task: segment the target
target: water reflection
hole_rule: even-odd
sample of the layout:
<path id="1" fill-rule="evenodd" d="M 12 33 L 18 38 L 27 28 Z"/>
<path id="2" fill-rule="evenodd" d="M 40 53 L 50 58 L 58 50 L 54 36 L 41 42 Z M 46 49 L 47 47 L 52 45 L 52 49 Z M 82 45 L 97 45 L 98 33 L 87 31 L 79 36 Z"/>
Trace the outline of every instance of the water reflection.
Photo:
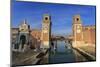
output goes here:
<path id="1" fill-rule="evenodd" d="M 49 63 L 61 63 L 70 62 L 74 62 L 75 60 L 75 56 L 72 49 L 71 45 L 64 41 L 57 41 L 57 43 L 54 42 L 52 48 L 51 46 L 51 50 L 49 54 Z M 55 45 L 56 43 L 56 47 Z M 54 49 L 53 47 L 54 45 Z"/>

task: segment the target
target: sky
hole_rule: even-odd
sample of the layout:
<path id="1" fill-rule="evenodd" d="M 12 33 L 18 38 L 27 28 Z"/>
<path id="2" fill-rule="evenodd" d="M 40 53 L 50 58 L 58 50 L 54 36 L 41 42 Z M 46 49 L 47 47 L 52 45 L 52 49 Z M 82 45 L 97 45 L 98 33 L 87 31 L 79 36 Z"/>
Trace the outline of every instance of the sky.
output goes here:
<path id="1" fill-rule="evenodd" d="M 17 27 L 24 21 L 25 18 L 27 22 L 27 24 L 29 24 L 32 29 L 41 29 L 42 25 L 43 17 L 44 14 L 49 14 L 51 16 L 52 28 L 51 26 L 52 34 L 57 35 L 68 35 L 72 33 L 72 24 L 73 16 L 79 14 L 81 17 L 82 23 L 84 26 L 89 25 L 95 25 L 96 20 L 95 17 L 96 9 L 95 11 L 96 7 L 94 6 L 84 5 L 80 5 L 66 4 L 48 3 L 32 2 L 28 2 L 16 1 L 12 1 L 11 6 L 11 23 L 12 27 L 16 28 Z"/>

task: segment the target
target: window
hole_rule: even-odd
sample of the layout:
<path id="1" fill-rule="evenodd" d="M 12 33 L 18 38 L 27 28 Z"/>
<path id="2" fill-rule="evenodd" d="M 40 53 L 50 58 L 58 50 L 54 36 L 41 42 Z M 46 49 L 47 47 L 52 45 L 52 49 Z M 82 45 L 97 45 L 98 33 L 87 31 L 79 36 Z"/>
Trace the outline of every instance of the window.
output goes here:
<path id="1" fill-rule="evenodd" d="M 45 17 L 45 20 L 48 20 L 48 17 Z"/>
<path id="2" fill-rule="evenodd" d="M 77 21 L 79 21 L 79 18 L 76 18 Z"/>

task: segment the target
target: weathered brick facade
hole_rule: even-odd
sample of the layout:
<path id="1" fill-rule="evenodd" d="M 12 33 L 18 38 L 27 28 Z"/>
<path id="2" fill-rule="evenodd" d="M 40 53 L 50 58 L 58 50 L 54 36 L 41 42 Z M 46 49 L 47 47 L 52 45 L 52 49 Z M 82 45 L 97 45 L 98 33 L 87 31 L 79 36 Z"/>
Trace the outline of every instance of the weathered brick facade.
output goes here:
<path id="1" fill-rule="evenodd" d="M 95 25 L 91 26 L 83 26 L 82 23 L 80 16 L 81 15 L 75 15 L 73 18 L 73 45 L 76 46 L 83 46 L 87 44 L 87 45 L 91 45 L 94 44 L 95 46 Z"/>
<path id="2" fill-rule="evenodd" d="M 84 26 L 83 29 L 83 34 L 84 38 L 83 36 L 84 43 L 90 43 L 91 45 L 91 43 L 94 44 L 95 44 L 95 26 Z"/>
<path id="3" fill-rule="evenodd" d="M 35 38 L 37 39 L 41 39 L 41 30 L 36 29 L 32 29 L 31 31 L 31 35 Z"/>

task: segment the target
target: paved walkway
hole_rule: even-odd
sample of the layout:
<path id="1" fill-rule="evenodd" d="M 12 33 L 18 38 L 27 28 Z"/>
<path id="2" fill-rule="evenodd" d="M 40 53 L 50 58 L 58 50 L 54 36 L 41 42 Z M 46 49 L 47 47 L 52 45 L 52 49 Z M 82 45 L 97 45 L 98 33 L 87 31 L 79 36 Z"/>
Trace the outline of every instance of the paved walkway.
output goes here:
<path id="1" fill-rule="evenodd" d="M 96 53 L 95 49 L 97 49 L 93 46 L 80 46 L 82 47 L 78 47 L 74 48 L 74 51 L 76 56 L 76 60 L 80 62 L 81 61 L 95 61 L 96 59 Z"/>
<path id="2" fill-rule="evenodd" d="M 32 57 L 34 60 L 35 58 L 39 53 L 34 51 L 35 50 L 29 50 L 26 52 L 21 53 L 19 52 L 13 52 L 12 55 L 12 64 L 21 65 L 26 64 L 24 63 L 23 62 L 28 60 L 28 59 Z"/>
<path id="3" fill-rule="evenodd" d="M 90 54 L 94 56 L 96 56 L 96 50 L 95 46 L 86 46 L 82 47 L 78 47 L 81 49 Z"/>
<path id="4" fill-rule="evenodd" d="M 73 50 L 75 54 L 76 60 L 76 62 L 83 62 L 88 60 L 77 51 L 74 49 Z"/>

